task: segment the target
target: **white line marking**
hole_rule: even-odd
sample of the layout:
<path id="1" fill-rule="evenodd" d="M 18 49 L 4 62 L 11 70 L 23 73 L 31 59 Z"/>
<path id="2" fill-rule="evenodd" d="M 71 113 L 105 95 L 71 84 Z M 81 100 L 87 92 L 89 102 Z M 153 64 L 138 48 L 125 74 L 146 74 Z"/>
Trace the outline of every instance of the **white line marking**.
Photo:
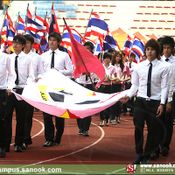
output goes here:
<path id="1" fill-rule="evenodd" d="M 80 152 L 90 148 L 91 147 L 97 144 L 104 138 L 105 134 L 104 130 L 99 126 L 97 124 L 93 123 L 91 124 L 99 128 L 97 129 L 100 129 L 101 133 L 101 134 L 100 138 L 91 144 L 80 149 L 66 154 L 64 155 L 63 155 L 53 158 L 45 160 L 31 164 L 29 164 L 21 167 L 25 167 L 32 166 L 44 163 L 53 161 L 59 159 L 64 158 L 69 156 Z"/>

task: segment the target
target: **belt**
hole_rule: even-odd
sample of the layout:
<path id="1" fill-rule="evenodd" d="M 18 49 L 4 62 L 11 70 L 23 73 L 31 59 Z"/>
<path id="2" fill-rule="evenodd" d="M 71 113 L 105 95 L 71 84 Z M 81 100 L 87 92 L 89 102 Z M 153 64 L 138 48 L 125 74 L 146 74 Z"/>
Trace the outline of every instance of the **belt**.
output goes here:
<path id="1" fill-rule="evenodd" d="M 139 99 L 146 101 L 155 102 L 160 102 L 160 100 L 156 100 L 148 98 L 138 97 L 136 98 Z"/>

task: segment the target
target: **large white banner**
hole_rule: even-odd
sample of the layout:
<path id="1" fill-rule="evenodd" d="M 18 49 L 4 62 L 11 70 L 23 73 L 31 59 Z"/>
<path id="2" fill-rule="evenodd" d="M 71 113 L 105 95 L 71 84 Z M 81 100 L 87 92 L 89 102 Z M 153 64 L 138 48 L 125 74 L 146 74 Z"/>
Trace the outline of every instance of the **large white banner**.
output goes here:
<path id="1" fill-rule="evenodd" d="M 44 112 L 57 116 L 67 118 L 82 118 L 98 113 L 103 110 L 111 106 L 118 101 L 122 97 L 126 95 L 126 91 L 120 92 L 122 93 L 108 94 L 100 93 L 89 90 L 78 84 L 54 69 L 52 69 L 43 75 L 42 79 L 35 83 L 31 83 L 24 88 L 22 95 L 16 94 L 17 98 L 25 100 L 28 103 Z"/>

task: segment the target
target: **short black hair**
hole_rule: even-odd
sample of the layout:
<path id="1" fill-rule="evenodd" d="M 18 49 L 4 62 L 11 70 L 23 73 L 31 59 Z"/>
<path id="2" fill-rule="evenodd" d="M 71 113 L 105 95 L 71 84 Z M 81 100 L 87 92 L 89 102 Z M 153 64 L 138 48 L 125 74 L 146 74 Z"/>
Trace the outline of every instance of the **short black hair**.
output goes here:
<path id="1" fill-rule="evenodd" d="M 136 58 L 136 56 L 132 51 L 129 55 L 129 57 L 133 57 Z"/>
<path id="2" fill-rule="evenodd" d="M 14 35 L 13 42 L 23 44 L 21 45 L 25 45 L 26 44 L 26 40 L 23 35 L 19 34 L 18 33 L 15 37 Z"/>
<path id="3" fill-rule="evenodd" d="M 164 36 L 162 39 L 162 45 L 170 45 L 172 49 L 174 48 L 175 44 L 175 42 L 173 38 L 169 36 Z"/>
<path id="4" fill-rule="evenodd" d="M 105 52 L 103 56 L 103 60 L 107 58 L 109 58 L 111 61 L 112 57 L 112 54 L 109 52 Z"/>
<path id="5" fill-rule="evenodd" d="M 153 48 L 156 52 L 156 56 L 159 60 L 160 58 L 160 44 L 158 43 L 159 42 L 154 39 L 150 39 L 150 41 L 149 39 L 145 45 L 144 53 L 148 47 L 149 47 Z"/>
<path id="6" fill-rule="evenodd" d="M 60 34 L 56 32 L 53 32 L 49 34 L 48 39 L 49 41 L 51 37 L 55 38 L 56 39 L 58 43 L 60 43 L 62 39 Z"/>
<path id="7" fill-rule="evenodd" d="M 93 43 L 89 41 L 88 41 L 84 43 L 84 46 L 89 46 L 92 52 L 93 52 L 94 48 L 95 48 Z"/>
<path id="8" fill-rule="evenodd" d="M 34 43 L 34 39 L 31 35 L 27 34 L 25 34 L 24 37 L 26 40 L 26 41 L 30 41 L 32 45 Z"/>

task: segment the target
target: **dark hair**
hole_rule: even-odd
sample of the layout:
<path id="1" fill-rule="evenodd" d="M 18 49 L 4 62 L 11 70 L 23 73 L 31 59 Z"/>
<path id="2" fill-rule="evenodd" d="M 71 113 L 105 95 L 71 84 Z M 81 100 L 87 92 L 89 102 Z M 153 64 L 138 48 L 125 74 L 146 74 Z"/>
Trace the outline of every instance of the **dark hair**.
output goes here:
<path id="1" fill-rule="evenodd" d="M 111 48 L 107 51 L 110 53 L 114 52 L 115 54 L 116 50 L 113 48 Z"/>
<path id="2" fill-rule="evenodd" d="M 24 45 L 26 44 L 26 40 L 23 35 L 17 34 L 19 35 L 14 36 L 13 41 L 13 42 L 22 44 L 23 45 Z"/>
<path id="3" fill-rule="evenodd" d="M 93 52 L 94 48 L 94 44 L 92 42 L 88 41 L 84 43 L 84 46 L 89 46 L 92 52 Z"/>
<path id="4" fill-rule="evenodd" d="M 136 56 L 132 51 L 129 56 L 129 57 L 133 57 L 136 58 Z"/>
<path id="5" fill-rule="evenodd" d="M 162 37 L 158 38 L 157 40 L 160 46 L 160 51 L 162 55 L 163 52 L 163 42 L 164 38 Z"/>
<path id="6" fill-rule="evenodd" d="M 103 60 L 107 58 L 109 58 L 111 61 L 112 57 L 112 54 L 108 52 L 105 52 L 103 56 Z"/>
<path id="7" fill-rule="evenodd" d="M 55 38 L 59 44 L 61 42 L 61 38 L 62 39 L 60 34 L 56 32 L 53 32 L 49 34 L 48 39 L 49 41 L 51 37 Z"/>
<path id="8" fill-rule="evenodd" d="M 119 56 L 121 58 L 119 62 L 120 66 L 120 67 L 122 70 L 123 72 L 124 66 L 123 60 L 123 56 L 122 52 L 118 51 L 116 51 L 115 55 L 116 56 L 112 58 L 112 65 L 115 65 L 116 63 L 116 57 Z"/>
<path id="9" fill-rule="evenodd" d="M 24 37 L 26 40 L 26 41 L 30 41 L 32 45 L 34 43 L 34 39 L 31 35 L 27 34 L 25 34 Z"/>
<path id="10" fill-rule="evenodd" d="M 144 53 L 148 47 L 149 47 L 153 48 L 156 52 L 156 56 L 159 60 L 160 58 L 160 46 L 158 42 L 154 39 L 150 39 L 150 41 L 149 39 L 145 45 Z"/>
<path id="11" fill-rule="evenodd" d="M 172 49 L 174 48 L 175 44 L 174 39 L 172 37 L 168 36 L 164 36 L 162 39 L 162 45 L 170 45 Z"/>

